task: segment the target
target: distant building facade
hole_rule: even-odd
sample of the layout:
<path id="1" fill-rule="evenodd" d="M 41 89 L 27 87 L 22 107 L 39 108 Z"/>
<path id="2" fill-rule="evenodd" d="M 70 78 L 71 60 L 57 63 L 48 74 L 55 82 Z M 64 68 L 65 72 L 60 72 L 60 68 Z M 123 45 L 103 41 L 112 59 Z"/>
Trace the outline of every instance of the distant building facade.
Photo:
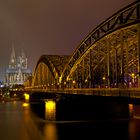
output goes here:
<path id="1" fill-rule="evenodd" d="M 23 85 L 25 81 L 26 81 L 29 76 L 31 76 L 31 71 L 32 70 L 28 69 L 27 64 L 27 59 L 23 51 L 21 52 L 21 56 L 20 56 L 16 58 L 15 51 L 13 47 L 12 50 L 12 51 L 10 59 L 9 66 L 6 70 L 5 80 L 5 84 L 8 86 L 12 87 L 14 85 Z"/>

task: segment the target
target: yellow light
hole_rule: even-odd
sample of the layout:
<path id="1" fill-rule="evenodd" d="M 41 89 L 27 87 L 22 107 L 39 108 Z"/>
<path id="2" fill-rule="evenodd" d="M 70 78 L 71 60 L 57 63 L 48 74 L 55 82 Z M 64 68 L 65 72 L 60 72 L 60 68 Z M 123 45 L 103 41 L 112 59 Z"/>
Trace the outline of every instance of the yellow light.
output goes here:
<path id="1" fill-rule="evenodd" d="M 106 79 L 104 75 L 102 78 L 104 81 Z"/>
<path id="2" fill-rule="evenodd" d="M 27 95 L 25 92 L 24 96 L 26 101 L 29 101 L 30 97 L 28 93 Z"/>
<path id="3" fill-rule="evenodd" d="M 135 74 L 133 73 L 131 75 L 133 79 L 135 76 Z"/>
<path id="4" fill-rule="evenodd" d="M 74 84 L 77 82 L 74 80 L 73 83 Z"/>
<path id="5" fill-rule="evenodd" d="M 44 117 L 48 120 L 55 120 L 56 104 L 55 101 L 51 100 L 49 100 L 45 102 L 46 115 L 45 116 L 47 117 Z"/>
<path id="6" fill-rule="evenodd" d="M 22 106 L 24 107 L 28 107 L 30 105 L 27 103 L 23 103 Z"/>
<path id="7" fill-rule="evenodd" d="M 87 80 L 86 78 L 85 82 L 89 81 Z"/>
<path id="8" fill-rule="evenodd" d="M 46 104 L 47 109 L 50 111 L 52 111 L 55 107 L 55 102 L 53 101 L 47 101 Z"/>

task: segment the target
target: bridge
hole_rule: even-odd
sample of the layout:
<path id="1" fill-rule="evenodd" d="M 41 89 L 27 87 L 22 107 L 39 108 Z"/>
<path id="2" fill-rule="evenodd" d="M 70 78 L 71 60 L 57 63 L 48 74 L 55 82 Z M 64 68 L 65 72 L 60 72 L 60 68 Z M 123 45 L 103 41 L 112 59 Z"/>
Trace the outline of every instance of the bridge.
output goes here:
<path id="1" fill-rule="evenodd" d="M 74 52 L 71 56 L 49 55 L 42 55 L 38 61 L 32 78 L 29 79 L 25 84 L 27 89 L 46 89 L 47 91 L 52 90 L 64 89 L 68 90 L 73 89 L 82 89 L 89 88 L 87 89 L 100 88 L 122 88 L 127 89 L 140 87 L 140 2 L 136 1 L 122 9 L 107 19 L 90 32 L 80 44 L 76 48 Z"/>
<path id="2" fill-rule="evenodd" d="M 85 38 L 76 48 L 72 55 L 68 56 L 56 55 L 42 55 L 39 59 L 37 63 L 34 71 L 33 76 L 28 79 L 25 84 L 26 88 L 24 89 L 29 92 L 30 91 L 33 93 L 48 93 L 43 97 L 46 98 L 51 95 L 56 95 L 61 94 L 61 96 L 72 95 L 88 95 L 124 97 L 131 98 L 137 98 L 139 101 L 140 95 L 140 1 L 136 1 L 120 10 L 104 21 L 100 24 L 88 34 Z M 82 101 L 84 101 L 83 98 L 82 96 Z M 81 106 L 82 104 L 78 105 Z"/>

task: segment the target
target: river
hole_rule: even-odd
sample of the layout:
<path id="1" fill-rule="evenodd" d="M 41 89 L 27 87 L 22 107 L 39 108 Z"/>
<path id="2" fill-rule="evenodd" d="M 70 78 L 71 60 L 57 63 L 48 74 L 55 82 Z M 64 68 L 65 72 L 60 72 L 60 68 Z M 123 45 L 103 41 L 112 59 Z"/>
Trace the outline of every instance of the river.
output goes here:
<path id="1" fill-rule="evenodd" d="M 19 101 L 13 101 L 11 102 L 1 102 L 0 105 L 0 140 L 78 140 L 82 139 L 89 140 L 98 140 L 102 139 L 113 140 L 140 140 L 140 121 L 139 116 L 135 116 L 135 117 L 129 120 L 125 120 L 121 119 L 117 120 L 112 120 L 104 121 L 106 120 L 94 121 L 47 121 L 43 119 L 39 118 L 31 111 L 30 106 L 28 103 L 24 103 Z"/>

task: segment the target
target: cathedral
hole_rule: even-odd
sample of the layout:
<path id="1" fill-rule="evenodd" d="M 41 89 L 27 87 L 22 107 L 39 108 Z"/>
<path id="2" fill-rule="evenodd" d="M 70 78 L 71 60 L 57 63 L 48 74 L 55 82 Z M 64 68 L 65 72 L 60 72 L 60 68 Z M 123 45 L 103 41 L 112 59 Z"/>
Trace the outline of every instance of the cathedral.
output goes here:
<path id="1" fill-rule="evenodd" d="M 14 85 L 23 85 L 25 81 L 26 81 L 29 76 L 31 76 L 31 71 L 32 70 L 28 69 L 27 64 L 27 59 L 23 51 L 21 52 L 21 56 L 20 56 L 16 58 L 15 51 L 13 47 L 12 50 L 12 51 L 10 59 L 9 66 L 6 71 L 5 80 L 5 84 L 8 86 L 12 87 Z"/>

